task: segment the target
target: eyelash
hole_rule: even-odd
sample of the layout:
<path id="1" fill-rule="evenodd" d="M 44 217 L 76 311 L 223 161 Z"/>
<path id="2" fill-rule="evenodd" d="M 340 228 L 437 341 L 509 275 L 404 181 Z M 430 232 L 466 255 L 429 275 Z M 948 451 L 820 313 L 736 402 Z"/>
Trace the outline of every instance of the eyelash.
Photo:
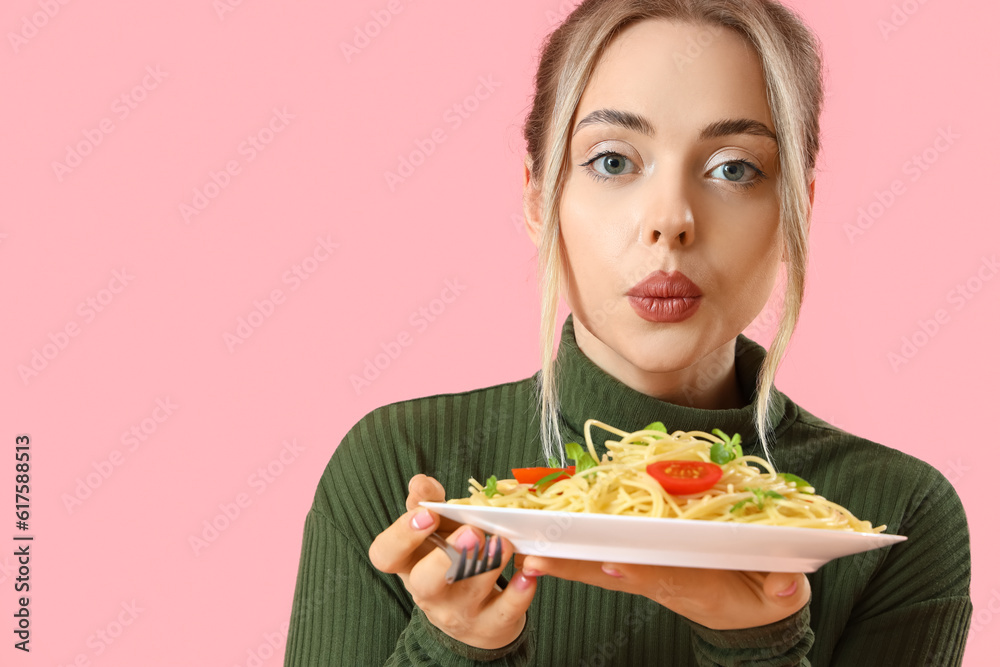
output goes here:
<path id="1" fill-rule="evenodd" d="M 749 190 L 767 178 L 766 174 L 750 161 L 743 159 L 734 159 L 723 162 L 719 166 L 727 164 L 736 163 L 742 164 L 752 169 L 757 173 L 758 177 L 751 181 L 743 183 L 738 182 L 728 181 L 731 185 L 743 190 Z M 588 167 L 601 158 L 611 155 L 619 156 L 627 160 L 629 159 L 620 153 L 613 151 L 603 151 L 589 160 L 578 166 Z M 586 172 L 596 180 L 600 182 L 611 180 L 613 177 L 603 175 L 593 169 L 587 169 Z"/>

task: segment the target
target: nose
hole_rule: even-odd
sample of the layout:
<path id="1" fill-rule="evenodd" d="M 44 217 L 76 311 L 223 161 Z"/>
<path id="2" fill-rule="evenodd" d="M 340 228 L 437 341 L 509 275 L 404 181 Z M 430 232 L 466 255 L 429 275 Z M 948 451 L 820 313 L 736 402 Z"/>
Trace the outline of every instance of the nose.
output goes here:
<path id="1" fill-rule="evenodd" d="M 649 196 L 645 198 L 640 237 L 641 242 L 648 245 L 665 244 L 669 250 L 689 246 L 694 240 L 694 221 L 691 201 L 686 184 L 678 172 L 672 172 L 671 176 L 660 179 L 651 179 Z"/>

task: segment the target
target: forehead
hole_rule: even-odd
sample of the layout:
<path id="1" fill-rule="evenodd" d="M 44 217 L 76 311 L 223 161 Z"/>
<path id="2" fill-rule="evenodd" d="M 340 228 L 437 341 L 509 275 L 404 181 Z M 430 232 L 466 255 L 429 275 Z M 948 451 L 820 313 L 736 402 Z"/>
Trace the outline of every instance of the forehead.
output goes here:
<path id="1" fill-rule="evenodd" d="M 658 136 L 667 132 L 694 133 L 709 122 L 726 117 L 746 117 L 758 120 L 773 128 L 762 70 L 757 52 L 744 37 L 732 29 L 660 19 L 648 19 L 627 26 L 604 50 L 585 89 L 574 118 L 574 124 L 591 111 L 602 108 L 613 108 L 636 112 L 651 119 Z"/>

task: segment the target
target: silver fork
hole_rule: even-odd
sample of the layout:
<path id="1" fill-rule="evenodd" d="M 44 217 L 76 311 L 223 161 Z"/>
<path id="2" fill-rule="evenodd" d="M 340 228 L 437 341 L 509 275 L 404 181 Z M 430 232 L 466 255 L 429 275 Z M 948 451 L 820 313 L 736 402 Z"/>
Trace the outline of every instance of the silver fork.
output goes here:
<path id="1" fill-rule="evenodd" d="M 492 536 L 488 533 L 485 534 L 485 541 L 478 549 L 468 553 L 469 549 L 463 548 L 460 552 L 451 545 L 435 531 L 426 538 L 433 544 L 444 551 L 451 558 L 452 563 L 445 576 L 446 582 L 450 584 L 463 579 L 480 574 L 499 567 L 502 559 L 502 545 L 500 536 Z M 502 592 L 509 582 L 501 573 L 494 586 Z M 495 552 L 493 556 L 489 556 L 492 541 L 495 546 Z"/>

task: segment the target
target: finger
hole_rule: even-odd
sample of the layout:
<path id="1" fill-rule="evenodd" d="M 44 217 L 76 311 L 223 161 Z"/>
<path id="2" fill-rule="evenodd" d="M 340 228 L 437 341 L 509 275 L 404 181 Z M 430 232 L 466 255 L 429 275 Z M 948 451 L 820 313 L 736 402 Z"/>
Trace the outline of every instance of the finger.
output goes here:
<path id="1" fill-rule="evenodd" d="M 547 575 L 597 586 L 607 589 L 642 595 L 668 607 L 688 598 L 691 593 L 691 585 L 704 577 L 709 570 L 603 562 L 582 561 L 534 556 L 525 556 L 523 563 L 524 571 L 530 575 L 538 576 Z"/>
<path id="2" fill-rule="evenodd" d="M 500 548 L 501 552 L 499 563 L 497 567 L 471 577 L 462 581 L 469 590 L 470 596 L 480 602 L 491 597 L 489 594 L 497 590 L 496 583 L 507 564 L 515 554 L 513 544 L 508 540 L 499 536 L 491 536 L 486 545 L 487 555 L 491 561 L 496 550 Z M 481 541 L 485 536 L 477 532 L 477 536 Z M 478 549 L 484 548 L 480 545 L 475 552 L 478 556 Z M 458 540 L 462 541 L 462 536 L 458 536 Z"/>
<path id="3" fill-rule="evenodd" d="M 665 607 L 690 598 L 692 584 L 697 590 L 698 584 L 709 570 L 637 564 L 604 562 L 599 565 L 605 580 L 597 583 L 605 587 L 637 593 L 653 600 Z M 609 584 L 610 580 L 618 583 Z"/>
<path id="4" fill-rule="evenodd" d="M 424 544 L 426 537 L 439 526 L 439 515 L 420 506 L 405 513 L 373 540 L 369 550 L 369 558 L 376 569 L 388 573 L 408 573 L 415 563 L 427 554 L 429 549 L 433 549 L 433 545 Z"/>
<path id="5" fill-rule="evenodd" d="M 409 494 L 406 503 L 407 510 L 411 510 L 415 509 L 420 501 L 425 501 L 443 502 L 445 499 L 445 491 L 442 485 L 435 479 L 423 474 L 419 474 L 412 477 L 409 482 L 408 490 Z"/>
<path id="6" fill-rule="evenodd" d="M 762 586 L 764 593 L 769 601 L 783 608 L 787 608 L 789 612 L 800 609 L 808 600 L 811 592 L 808 579 L 801 573 L 769 573 L 765 578 Z"/>
<path id="7" fill-rule="evenodd" d="M 438 480 L 423 474 L 417 474 L 410 479 L 408 490 L 409 494 L 406 501 L 406 507 L 408 511 L 418 508 L 421 501 L 444 502 L 446 498 L 445 489 Z M 439 517 L 439 525 L 438 532 L 445 535 L 455 531 L 461 524 L 445 517 Z"/>
<path id="8" fill-rule="evenodd" d="M 597 562 L 545 557 L 532 555 L 527 555 L 522 562 L 524 572 L 530 576 L 552 575 L 560 578 L 578 581 L 590 581 L 599 574 L 603 574 L 600 569 L 601 563 Z"/>
<path id="9" fill-rule="evenodd" d="M 508 586 L 488 604 L 483 613 L 489 616 L 490 623 L 494 627 L 508 630 L 509 635 L 517 636 L 525 621 L 525 615 L 532 601 L 537 589 L 537 577 L 525 575 L 524 571 L 518 571 L 513 576 Z"/>
<path id="10" fill-rule="evenodd" d="M 484 589 L 483 575 L 478 575 L 449 585 L 446 580 L 446 574 L 451 565 L 451 559 L 442 549 L 436 549 L 413 565 L 406 584 L 415 601 L 419 599 L 428 602 L 433 602 L 446 598 L 457 601 L 474 599 L 481 601 L 492 585 L 489 581 Z M 474 559 L 479 545 L 485 543 L 483 530 L 467 525 L 463 525 L 449 536 L 446 541 L 459 551 L 466 549 L 468 559 Z"/>
<path id="11" fill-rule="evenodd" d="M 627 577 L 622 570 L 624 566 L 616 564 L 607 564 L 599 562 L 527 556 L 524 561 L 524 572 L 528 575 L 538 576 L 547 575 L 597 586 L 607 589 L 637 593 L 644 593 L 647 583 L 633 566 Z"/>

